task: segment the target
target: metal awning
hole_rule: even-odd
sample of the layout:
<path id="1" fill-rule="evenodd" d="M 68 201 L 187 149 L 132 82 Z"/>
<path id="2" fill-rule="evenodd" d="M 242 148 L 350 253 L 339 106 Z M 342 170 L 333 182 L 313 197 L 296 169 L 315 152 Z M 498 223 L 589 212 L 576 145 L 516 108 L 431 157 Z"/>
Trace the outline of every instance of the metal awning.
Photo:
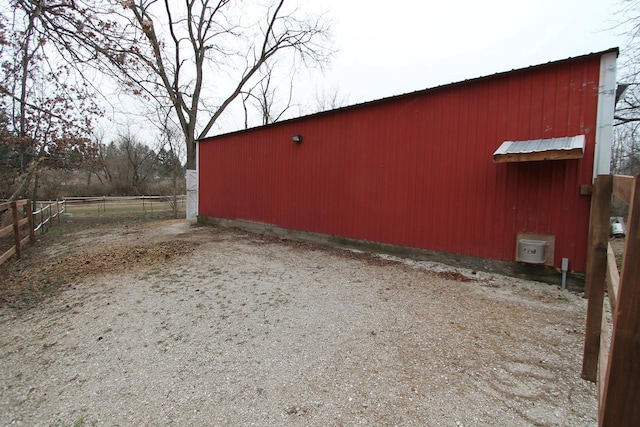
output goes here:
<path id="1" fill-rule="evenodd" d="M 582 158 L 584 154 L 585 144 L 585 135 L 578 135 L 572 137 L 568 137 L 519 141 L 504 141 L 500 146 L 493 154 L 493 158 L 495 163 L 512 162 L 521 162 L 551 160 L 576 159 Z"/>

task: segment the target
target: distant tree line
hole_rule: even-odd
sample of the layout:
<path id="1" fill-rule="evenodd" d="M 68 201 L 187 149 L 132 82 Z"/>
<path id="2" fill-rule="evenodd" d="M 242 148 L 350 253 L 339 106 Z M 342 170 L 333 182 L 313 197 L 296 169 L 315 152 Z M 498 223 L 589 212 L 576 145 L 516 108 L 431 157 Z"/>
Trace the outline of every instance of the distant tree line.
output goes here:
<path id="1" fill-rule="evenodd" d="M 102 143 L 98 139 L 88 140 L 83 144 L 70 144 L 50 149 L 43 153 L 38 150 L 36 146 L 13 142 L 17 139 L 8 132 L 3 132 L 0 139 L 0 199 L 7 199 L 15 194 L 16 198 L 53 199 L 71 196 L 134 195 L 152 194 L 157 195 L 171 195 L 184 192 L 185 164 L 180 158 L 181 153 L 169 144 L 162 145 L 157 149 L 153 149 L 132 135 L 119 135 L 112 142 Z M 25 169 L 35 161 L 40 163 L 34 178 L 35 187 L 27 189 L 20 189 L 21 179 Z"/>

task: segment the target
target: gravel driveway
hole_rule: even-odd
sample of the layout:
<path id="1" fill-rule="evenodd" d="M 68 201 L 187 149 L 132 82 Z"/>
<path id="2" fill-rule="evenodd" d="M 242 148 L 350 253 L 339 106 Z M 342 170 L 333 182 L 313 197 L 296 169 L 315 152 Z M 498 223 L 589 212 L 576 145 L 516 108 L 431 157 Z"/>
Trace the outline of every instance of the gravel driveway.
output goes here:
<path id="1" fill-rule="evenodd" d="M 40 249 L 39 267 L 17 264 L 11 280 L 5 280 L 0 311 L 0 424 L 9 425 L 138 426 L 142 425 L 213 426 L 240 425 L 295 425 L 326 426 L 379 425 L 438 426 L 596 425 L 595 386 L 580 379 L 586 301 L 580 297 L 543 284 L 461 270 L 430 263 L 406 261 L 292 242 L 230 229 L 196 226 L 183 221 L 166 221 L 99 231 L 89 230 L 73 234 Z M 24 300 L 31 288 L 38 288 L 38 299 Z"/>

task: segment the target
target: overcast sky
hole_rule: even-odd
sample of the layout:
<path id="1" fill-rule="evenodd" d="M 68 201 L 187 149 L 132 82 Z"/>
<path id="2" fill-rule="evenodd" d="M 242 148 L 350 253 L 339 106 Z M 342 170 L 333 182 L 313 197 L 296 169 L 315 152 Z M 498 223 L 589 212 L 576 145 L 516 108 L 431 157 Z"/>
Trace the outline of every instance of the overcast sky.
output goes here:
<path id="1" fill-rule="evenodd" d="M 538 0 L 534 1 L 498 0 L 419 1 L 415 0 L 307 0 L 299 2 L 306 11 L 324 11 L 334 23 L 333 32 L 336 53 L 331 67 L 324 75 L 317 73 L 310 79 L 300 81 L 299 97 L 311 96 L 315 90 L 336 88 L 353 103 L 362 102 L 495 73 L 599 51 L 618 46 L 623 47 L 625 40 L 614 27 L 614 11 L 620 8 L 620 0 Z"/>

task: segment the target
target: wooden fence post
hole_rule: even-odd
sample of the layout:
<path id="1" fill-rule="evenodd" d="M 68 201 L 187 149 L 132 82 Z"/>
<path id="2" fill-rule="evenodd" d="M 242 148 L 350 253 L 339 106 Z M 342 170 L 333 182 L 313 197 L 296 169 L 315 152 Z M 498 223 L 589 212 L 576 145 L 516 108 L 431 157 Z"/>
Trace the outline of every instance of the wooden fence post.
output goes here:
<path id="1" fill-rule="evenodd" d="M 15 246 L 16 256 L 19 260 L 21 257 L 21 251 L 19 223 L 17 204 L 16 201 L 12 201 L 11 204 L 13 224 L 14 235 L 15 241 Z"/>
<path id="2" fill-rule="evenodd" d="M 638 357 L 640 356 L 640 219 L 640 174 L 635 176 L 632 187 L 631 199 L 629 204 L 628 231 L 626 238 L 622 269 L 615 312 L 613 313 L 613 330 L 607 371 L 599 413 L 599 426 L 640 426 L 640 365 Z"/>
<path id="3" fill-rule="evenodd" d="M 32 245 L 35 244 L 35 237 L 34 226 L 33 217 L 32 202 L 29 198 L 26 205 L 28 218 L 29 236 L 30 242 Z"/>
<path id="4" fill-rule="evenodd" d="M 582 372 L 582 378 L 591 381 L 596 381 L 600 346 L 601 327 L 607 262 L 607 252 L 609 232 L 610 213 L 613 179 L 612 175 L 600 175 L 595 180 L 591 206 L 588 255 L 586 278 L 585 294 L 588 299 L 587 314 Z"/>

